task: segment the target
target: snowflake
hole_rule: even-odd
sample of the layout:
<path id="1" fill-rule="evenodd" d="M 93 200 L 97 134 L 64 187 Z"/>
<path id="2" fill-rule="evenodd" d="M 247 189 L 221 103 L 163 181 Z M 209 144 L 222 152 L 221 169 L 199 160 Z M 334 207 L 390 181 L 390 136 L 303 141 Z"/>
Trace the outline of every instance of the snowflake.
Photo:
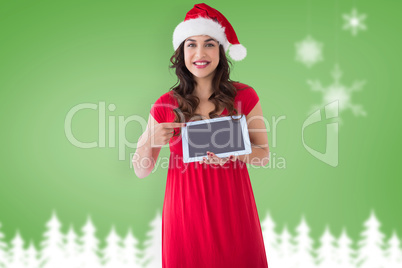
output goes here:
<path id="1" fill-rule="evenodd" d="M 349 30 L 349 28 L 354 36 L 357 34 L 358 30 L 366 30 L 367 28 L 363 21 L 366 19 L 367 15 L 363 14 L 358 15 L 358 14 L 355 8 L 354 7 L 351 14 L 343 14 L 343 19 L 345 20 L 345 24 L 343 26 L 343 30 Z"/>
<path id="2" fill-rule="evenodd" d="M 334 82 L 325 89 L 318 80 L 314 81 L 308 80 L 307 82 L 311 87 L 312 91 L 319 91 L 323 93 L 323 105 L 314 105 L 309 113 L 318 109 L 320 109 L 327 104 L 337 100 L 339 104 L 339 113 L 347 109 L 351 109 L 354 115 L 357 116 L 361 115 L 366 117 L 366 113 L 361 105 L 352 104 L 351 99 L 351 92 L 360 90 L 365 83 L 365 81 L 355 81 L 352 86 L 348 88 L 340 83 L 340 79 L 342 75 L 342 73 L 337 64 L 336 64 L 332 73 L 332 77 L 334 78 Z"/>
<path id="3" fill-rule="evenodd" d="M 323 60 L 322 55 L 322 48 L 323 44 L 318 42 L 315 40 L 309 35 L 304 40 L 300 42 L 295 44 L 296 48 L 296 60 L 301 62 L 310 68 L 313 65 L 319 61 Z"/>

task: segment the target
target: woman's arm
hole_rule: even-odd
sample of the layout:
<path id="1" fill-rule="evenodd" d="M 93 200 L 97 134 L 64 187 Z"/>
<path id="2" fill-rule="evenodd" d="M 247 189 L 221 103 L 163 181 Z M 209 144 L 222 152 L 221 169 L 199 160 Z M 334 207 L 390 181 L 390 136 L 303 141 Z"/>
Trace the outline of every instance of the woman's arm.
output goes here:
<path id="1" fill-rule="evenodd" d="M 260 166 L 266 166 L 269 161 L 269 151 L 267 131 L 263 116 L 262 108 L 259 100 L 254 108 L 250 112 L 246 117 L 249 133 L 252 151 L 252 153 L 247 155 L 240 155 L 236 158 L 245 163 Z"/>
<path id="2" fill-rule="evenodd" d="M 143 134 L 138 138 L 137 148 L 132 160 L 133 165 L 136 176 L 140 178 L 144 178 L 148 176 L 152 171 L 155 165 L 156 159 L 158 158 L 161 148 L 162 147 L 151 147 L 151 140 L 149 132 L 151 125 L 158 124 L 156 120 L 150 115 L 149 116 L 147 127 Z"/>

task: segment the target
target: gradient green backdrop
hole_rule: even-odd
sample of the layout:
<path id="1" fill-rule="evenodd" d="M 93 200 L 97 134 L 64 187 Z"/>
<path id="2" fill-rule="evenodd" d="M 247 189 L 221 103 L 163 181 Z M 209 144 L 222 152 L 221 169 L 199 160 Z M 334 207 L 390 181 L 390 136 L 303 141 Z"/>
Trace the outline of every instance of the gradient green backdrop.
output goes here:
<path id="1" fill-rule="evenodd" d="M 54 208 L 63 224 L 63 232 L 71 222 L 78 233 L 89 214 L 98 229 L 97 235 L 102 241 L 114 223 L 120 235 L 125 235 L 128 227 L 132 227 L 134 234 L 143 242 L 150 222 L 162 209 L 167 171 L 166 165 L 144 179 L 137 178 L 130 164 L 135 148 L 125 147 L 124 160 L 119 160 L 119 134 L 134 144 L 142 133 L 143 125 L 131 121 L 123 130 L 118 129 L 119 121 L 135 114 L 146 122 L 151 105 L 177 81 L 174 72 L 167 69 L 172 52 L 172 34 L 175 26 L 183 20 L 186 12 L 197 2 L 191 1 L 160 2 L 150 1 L 75 1 L 2 1 L 0 5 L 1 143 L 0 221 L 8 243 L 19 229 L 25 241 L 33 240 L 37 247 Z M 272 133 L 268 133 L 272 153 L 286 161 L 286 168 L 256 168 L 248 166 L 261 221 L 269 210 L 280 232 L 286 223 L 292 232 L 304 214 L 311 229 L 311 235 L 315 240 L 323 233 L 326 223 L 337 237 L 344 226 L 354 241 L 358 238 L 371 209 L 375 210 L 383 232 L 389 237 L 394 228 L 402 236 L 400 150 L 401 64 L 400 11 L 402 5 L 396 1 L 251 1 L 235 3 L 231 1 L 205 2 L 223 13 L 232 24 L 241 42 L 249 51 L 246 59 L 233 65 L 231 78 L 254 87 L 260 98 L 264 115 L 270 123 L 273 117 L 286 116 L 278 123 L 276 145 L 273 146 Z M 319 79 L 325 87 L 332 83 L 331 71 L 337 62 L 343 72 L 341 83 L 350 87 L 355 80 L 363 80 L 367 82 L 361 91 L 352 94 L 352 102 L 363 106 L 368 117 L 355 117 L 349 109 L 341 113 L 343 122 L 339 134 L 339 165 L 334 168 L 313 157 L 303 146 L 301 138 L 302 125 L 311 106 L 322 102 L 322 93 L 311 91 L 306 80 Z M 80 149 L 71 144 L 66 137 L 64 126 L 66 115 L 75 106 L 85 103 L 100 104 L 115 104 L 115 111 L 106 110 L 106 128 L 111 117 L 116 121 L 116 147 L 109 146 L 107 128 L 105 148 Z M 86 109 L 75 114 L 71 128 L 76 138 L 85 142 L 98 141 L 98 111 Z M 323 60 L 310 69 L 295 60 L 295 43 L 304 39 L 309 34 L 324 44 Z M 351 12 L 353 6 L 368 16 L 365 22 L 369 28 L 355 37 L 342 29 L 342 14 Z M 326 127 L 324 122 L 312 126 L 306 133 L 306 142 L 315 149 L 324 150 Z M 164 146 L 159 157 L 169 157 L 169 148 Z"/>

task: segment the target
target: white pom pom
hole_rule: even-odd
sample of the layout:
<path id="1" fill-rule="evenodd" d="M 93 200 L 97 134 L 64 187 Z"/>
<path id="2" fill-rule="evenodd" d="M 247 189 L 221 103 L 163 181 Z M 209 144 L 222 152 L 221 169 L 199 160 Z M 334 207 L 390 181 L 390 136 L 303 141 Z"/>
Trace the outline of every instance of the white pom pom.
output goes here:
<path id="1" fill-rule="evenodd" d="M 233 60 L 238 61 L 239 61 L 245 58 L 247 54 L 247 50 L 246 49 L 243 45 L 239 44 L 234 44 L 236 45 L 231 45 L 231 47 L 229 49 L 229 55 Z"/>

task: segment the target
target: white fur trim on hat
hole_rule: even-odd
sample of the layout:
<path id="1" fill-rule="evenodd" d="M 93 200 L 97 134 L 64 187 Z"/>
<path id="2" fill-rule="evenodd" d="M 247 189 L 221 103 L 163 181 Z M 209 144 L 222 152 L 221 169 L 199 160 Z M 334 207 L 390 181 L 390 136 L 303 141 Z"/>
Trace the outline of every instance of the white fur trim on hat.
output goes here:
<path id="1" fill-rule="evenodd" d="M 191 36 L 202 35 L 208 35 L 216 39 L 219 43 L 223 45 L 226 52 L 229 47 L 229 43 L 226 37 L 225 30 L 219 23 L 214 21 L 215 20 L 199 17 L 195 19 L 191 19 L 181 22 L 175 29 L 173 35 L 173 42 L 174 50 L 176 50 L 185 39 Z"/>
<path id="2" fill-rule="evenodd" d="M 247 54 L 247 50 L 246 49 L 243 45 L 239 44 L 234 44 L 236 45 L 231 45 L 229 49 L 229 55 L 233 60 L 238 61 L 239 61 L 245 58 Z"/>

